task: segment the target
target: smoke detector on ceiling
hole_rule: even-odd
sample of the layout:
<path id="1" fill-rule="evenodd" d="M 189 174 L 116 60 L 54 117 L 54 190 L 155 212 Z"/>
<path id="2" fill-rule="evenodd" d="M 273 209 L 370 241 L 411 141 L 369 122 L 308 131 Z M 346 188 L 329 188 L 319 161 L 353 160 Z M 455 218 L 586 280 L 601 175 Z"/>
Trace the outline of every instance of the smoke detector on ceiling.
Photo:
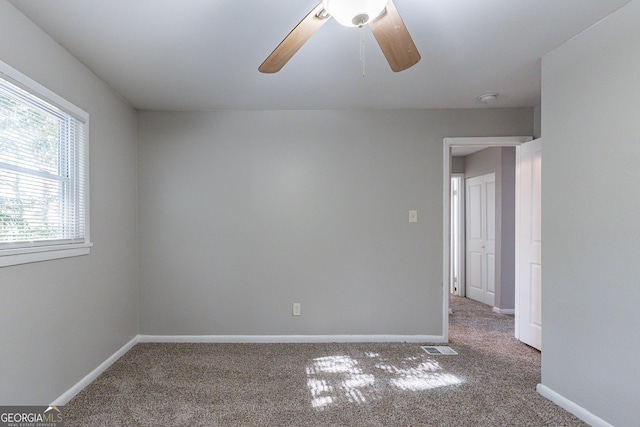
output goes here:
<path id="1" fill-rule="evenodd" d="M 482 104 L 487 104 L 491 103 L 497 100 L 498 94 L 496 93 L 490 93 L 479 96 L 478 98 Z"/>

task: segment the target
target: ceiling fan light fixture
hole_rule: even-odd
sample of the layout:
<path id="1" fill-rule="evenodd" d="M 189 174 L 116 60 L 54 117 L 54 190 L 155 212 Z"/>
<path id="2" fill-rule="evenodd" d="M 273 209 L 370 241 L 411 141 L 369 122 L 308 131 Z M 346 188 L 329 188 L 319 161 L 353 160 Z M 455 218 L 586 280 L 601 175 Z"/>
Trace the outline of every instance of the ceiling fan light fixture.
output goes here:
<path id="1" fill-rule="evenodd" d="M 322 0 L 323 8 L 342 25 L 349 27 L 360 27 L 367 24 L 378 17 L 384 10 L 389 0 Z"/>

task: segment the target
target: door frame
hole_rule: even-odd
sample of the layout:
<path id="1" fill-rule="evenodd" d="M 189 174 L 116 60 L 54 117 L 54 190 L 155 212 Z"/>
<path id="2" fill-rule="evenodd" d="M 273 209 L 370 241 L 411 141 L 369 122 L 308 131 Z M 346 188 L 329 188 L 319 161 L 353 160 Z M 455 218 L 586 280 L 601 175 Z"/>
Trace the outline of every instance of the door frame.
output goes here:
<path id="1" fill-rule="evenodd" d="M 449 342 L 449 323 L 450 301 L 449 295 L 450 285 L 449 273 L 450 271 L 450 210 L 451 202 L 450 198 L 451 170 L 451 147 L 507 147 L 516 146 L 534 139 L 530 136 L 509 136 L 507 137 L 451 137 L 443 139 L 443 239 L 443 254 L 442 287 L 443 295 L 442 308 L 443 320 L 442 318 L 443 332 L 443 337 L 445 342 Z"/>

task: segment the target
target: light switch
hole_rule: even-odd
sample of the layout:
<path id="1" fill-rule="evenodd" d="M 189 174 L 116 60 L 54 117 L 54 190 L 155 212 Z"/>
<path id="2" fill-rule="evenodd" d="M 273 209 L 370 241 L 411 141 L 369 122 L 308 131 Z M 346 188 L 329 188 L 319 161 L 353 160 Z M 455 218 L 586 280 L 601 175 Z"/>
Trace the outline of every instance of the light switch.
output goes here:
<path id="1" fill-rule="evenodd" d="M 409 222 L 412 223 L 417 223 L 418 221 L 418 214 L 417 210 L 409 210 Z"/>

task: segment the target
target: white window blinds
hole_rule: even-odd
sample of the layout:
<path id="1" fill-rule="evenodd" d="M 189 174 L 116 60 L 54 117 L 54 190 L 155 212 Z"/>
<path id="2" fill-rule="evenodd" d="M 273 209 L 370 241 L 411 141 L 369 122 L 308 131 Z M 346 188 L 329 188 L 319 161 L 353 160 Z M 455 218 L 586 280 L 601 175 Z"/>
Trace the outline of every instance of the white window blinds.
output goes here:
<path id="1" fill-rule="evenodd" d="M 21 88 L 0 76 L 0 249 L 21 248 L 85 242 L 85 158 L 84 121 Z"/>

